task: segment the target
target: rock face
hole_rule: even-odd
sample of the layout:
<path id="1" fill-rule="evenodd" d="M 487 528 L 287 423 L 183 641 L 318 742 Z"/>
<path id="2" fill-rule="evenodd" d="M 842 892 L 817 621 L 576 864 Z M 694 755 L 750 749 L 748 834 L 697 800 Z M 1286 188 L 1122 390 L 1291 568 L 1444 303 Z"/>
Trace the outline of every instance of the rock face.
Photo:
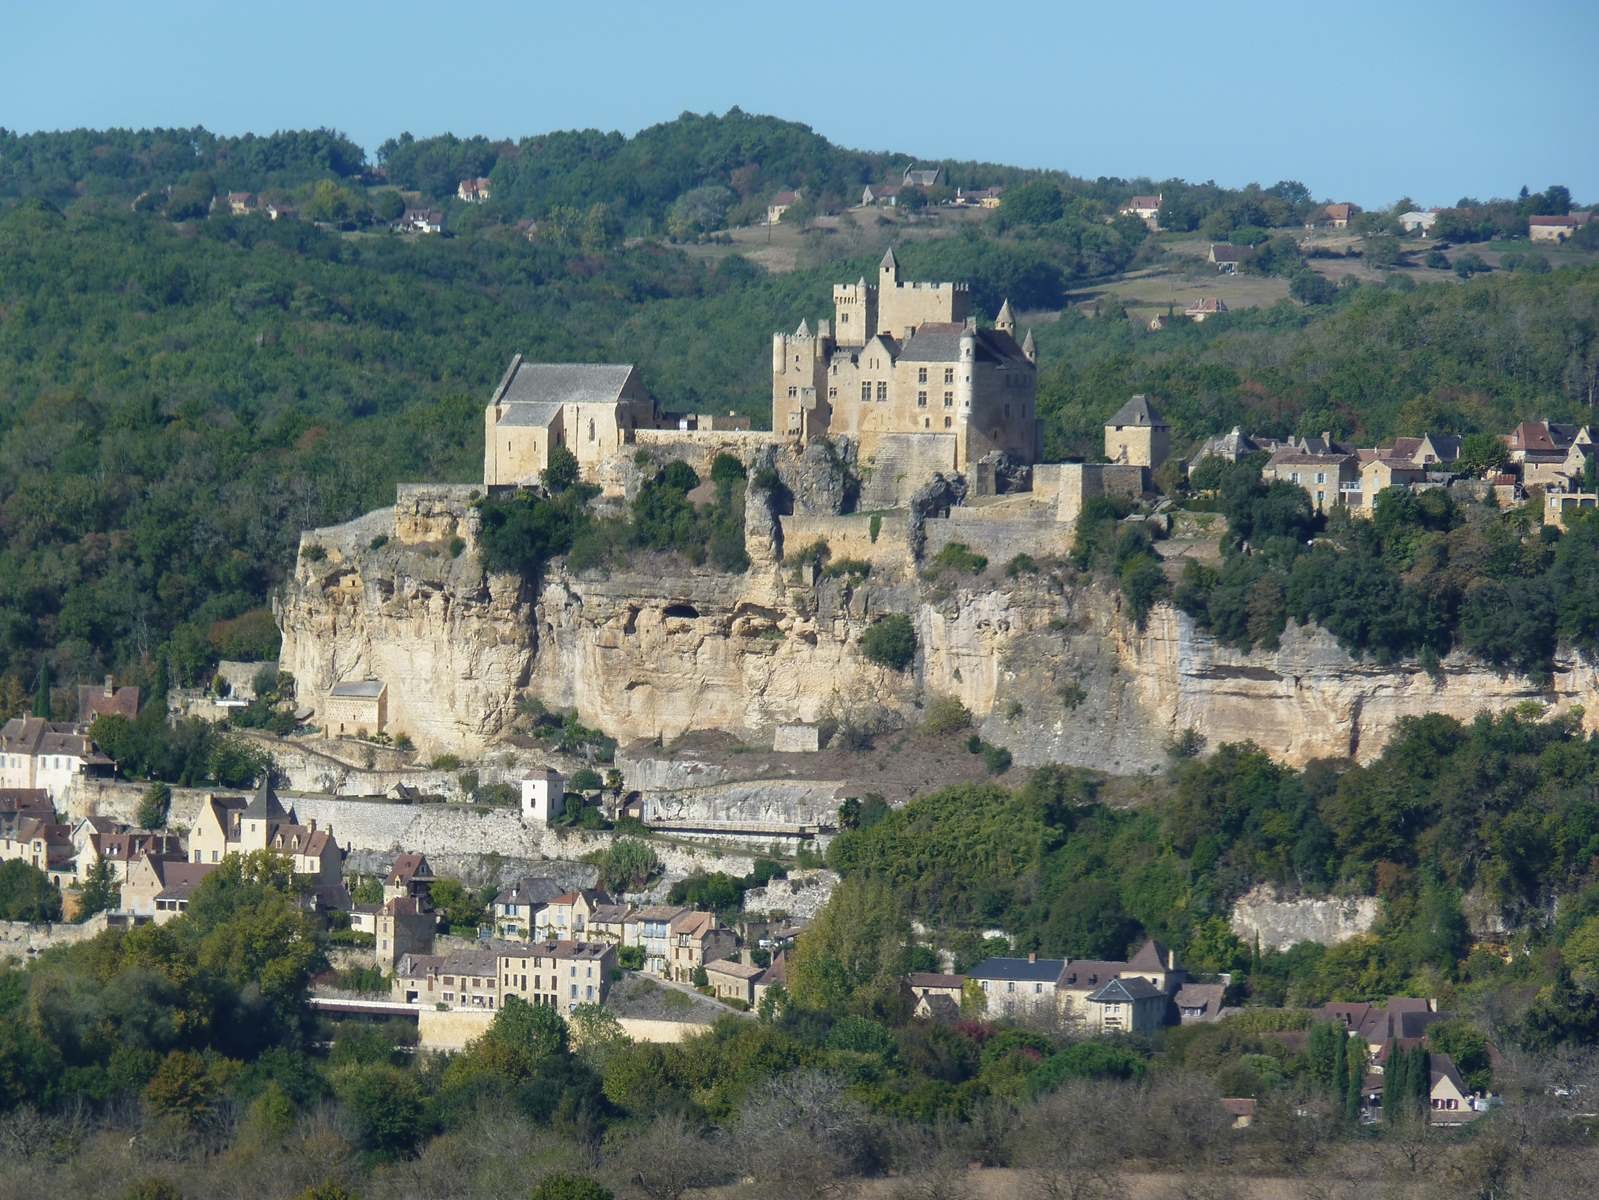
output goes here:
<path id="1" fill-rule="evenodd" d="M 550 568 L 536 595 L 516 578 L 485 575 L 475 555 L 475 521 L 465 489 L 436 489 L 342 526 L 308 532 L 277 610 L 284 634 L 282 666 L 296 677 L 301 704 L 315 709 L 340 680 L 378 678 L 388 684 L 388 728 L 411 737 L 424 754 L 480 751 L 506 729 L 523 694 L 566 709 L 623 742 L 718 728 L 756 739 L 783 722 L 825 722 L 871 726 L 911 719 L 928 693 L 953 694 L 973 712 L 986 739 L 1009 748 L 1020 763 L 1062 762 L 1126 773 L 1158 768 L 1173 737 L 1192 727 L 1212 745 L 1249 739 L 1290 765 L 1321 757 L 1374 758 L 1401 717 L 1437 711 L 1464 718 L 1528 700 L 1584 708 L 1591 728 L 1599 721 L 1599 674 L 1586 662 L 1562 662 L 1549 690 L 1456 656 L 1445 660 L 1436 678 L 1413 665 L 1381 666 L 1353 659 L 1319 628 L 1289 628 L 1278 652 L 1244 654 L 1220 646 L 1174 608 L 1158 607 L 1140 631 L 1121 615 L 1118 596 L 1086 579 L 1037 573 L 1011 579 L 827 578 L 810 566 L 784 568 L 766 494 L 753 488 L 746 513 L 751 569 L 733 576 L 667 559 L 640 561 L 602 577 Z M 873 619 L 889 611 L 911 615 L 920 644 L 914 668 L 899 674 L 866 661 L 858 643 Z M 826 502 L 830 464 L 803 462 L 788 469 L 793 482 Z"/>
<path id="2" fill-rule="evenodd" d="M 1372 930 L 1380 914 L 1380 902 L 1374 897 L 1310 899 L 1284 899 L 1269 887 L 1263 885 L 1252 890 L 1235 902 L 1230 922 L 1233 932 L 1249 946 L 1284 951 L 1301 942 L 1312 942 L 1327 946 L 1334 945 Z"/>

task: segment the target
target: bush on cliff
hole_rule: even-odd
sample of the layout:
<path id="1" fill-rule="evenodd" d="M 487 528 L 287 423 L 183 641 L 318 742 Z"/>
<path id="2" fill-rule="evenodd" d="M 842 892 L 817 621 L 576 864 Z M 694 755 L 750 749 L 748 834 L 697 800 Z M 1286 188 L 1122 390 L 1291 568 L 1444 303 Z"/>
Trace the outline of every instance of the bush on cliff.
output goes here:
<path id="1" fill-rule="evenodd" d="M 863 653 L 869 661 L 895 671 L 904 671 L 914 660 L 917 648 L 917 641 L 914 627 L 909 617 L 903 614 L 889 614 L 875 621 L 863 634 L 861 644 Z"/>

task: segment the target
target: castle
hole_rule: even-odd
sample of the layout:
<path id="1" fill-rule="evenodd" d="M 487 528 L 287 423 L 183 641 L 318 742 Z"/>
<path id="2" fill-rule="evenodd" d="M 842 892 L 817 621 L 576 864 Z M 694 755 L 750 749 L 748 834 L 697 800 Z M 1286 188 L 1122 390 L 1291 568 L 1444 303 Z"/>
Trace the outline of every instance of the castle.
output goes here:
<path id="1" fill-rule="evenodd" d="M 965 284 L 903 282 L 892 249 L 881 260 L 876 284 L 861 280 L 833 287 L 834 323 L 820 322 L 814 335 L 803 321 L 794 334 L 773 334 L 773 432 L 801 442 L 827 435 L 854 438 L 863 461 L 875 457 L 887 439 L 916 435 L 920 462 L 955 473 L 997 451 L 1024 465 L 1039 458 L 1040 437 L 1036 416 L 1036 348 L 1030 331 L 1018 345 L 1014 318 L 1007 300 L 991 330 L 978 328 L 971 311 L 970 293 Z"/>

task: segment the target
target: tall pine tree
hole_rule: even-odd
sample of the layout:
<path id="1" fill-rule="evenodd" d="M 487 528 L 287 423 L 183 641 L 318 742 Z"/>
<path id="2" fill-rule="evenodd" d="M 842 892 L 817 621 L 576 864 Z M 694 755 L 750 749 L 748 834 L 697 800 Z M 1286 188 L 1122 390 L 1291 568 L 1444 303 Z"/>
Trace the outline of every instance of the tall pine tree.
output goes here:
<path id="1" fill-rule="evenodd" d="M 51 675 L 48 666 L 44 665 L 40 669 L 33 705 L 32 715 L 48 720 L 52 718 L 51 697 Z"/>

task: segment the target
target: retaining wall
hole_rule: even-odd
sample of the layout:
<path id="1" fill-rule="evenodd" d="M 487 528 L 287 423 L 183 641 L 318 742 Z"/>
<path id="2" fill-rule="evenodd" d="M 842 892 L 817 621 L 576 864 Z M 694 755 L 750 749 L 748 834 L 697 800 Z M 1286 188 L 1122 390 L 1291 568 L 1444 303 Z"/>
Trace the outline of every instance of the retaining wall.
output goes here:
<path id="1" fill-rule="evenodd" d="M 783 515 L 778 518 L 783 537 L 784 555 L 793 553 L 817 540 L 826 541 L 830 551 L 830 562 L 850 558 L 868 561 L 875 569 L 898 570 L 909 568 L 912 561 L 909 540 L 908 514 L 902 510 L 880 513 L 878 536 L 874 541 L 871 535 L 872 514 L 864 513 L 830 516 Z"/>
<path id="2" fill-rule="evenodd" d="M 924 525 L 926 537 L 924 559 L 931 560 L 948 544 L 959 543 L 986 557 L 991 565 L 1002 567 L 1018 554 L 1025 553 L 1035 557 L 1063 555 L 1070 550 L 1074 527 L 1054 520 L 1025 517 L 1006 518 L 965 515 L 957 517 L 961 509 L 953 509 L 949 518 L 927 518 Z"/>

